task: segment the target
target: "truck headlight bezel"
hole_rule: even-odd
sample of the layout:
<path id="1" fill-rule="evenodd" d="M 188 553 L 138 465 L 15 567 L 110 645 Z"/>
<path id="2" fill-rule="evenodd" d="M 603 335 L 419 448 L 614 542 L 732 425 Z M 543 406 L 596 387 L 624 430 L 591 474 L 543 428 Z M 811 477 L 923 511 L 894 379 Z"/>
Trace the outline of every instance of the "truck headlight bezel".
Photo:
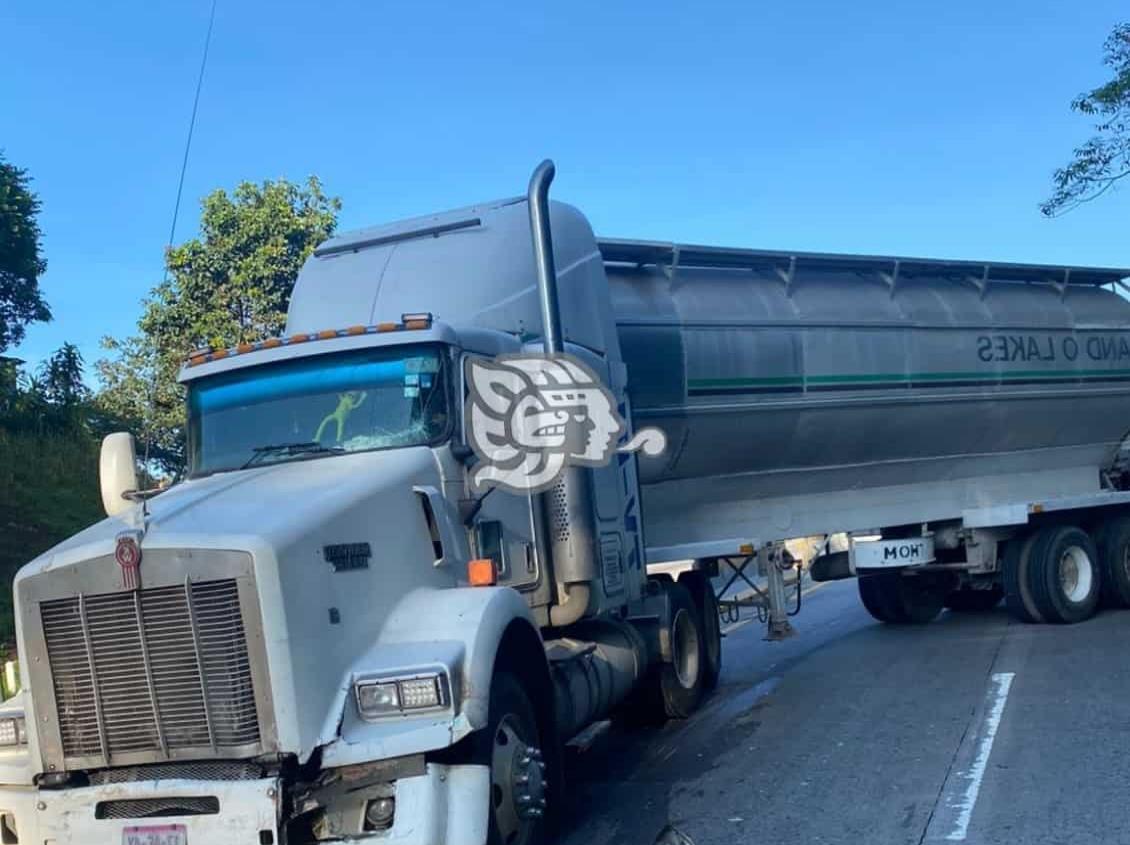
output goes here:
<path id="1" fill-rule="evenodd" d="M 365 676 L 354 681 L 354 698 L 360 717 L 367 721 L 379 721 L 391 718 L 407 717 L 447 710 L 451 705 L 450 682 L 445 671 L 422 671 L 392 675 Z"/>

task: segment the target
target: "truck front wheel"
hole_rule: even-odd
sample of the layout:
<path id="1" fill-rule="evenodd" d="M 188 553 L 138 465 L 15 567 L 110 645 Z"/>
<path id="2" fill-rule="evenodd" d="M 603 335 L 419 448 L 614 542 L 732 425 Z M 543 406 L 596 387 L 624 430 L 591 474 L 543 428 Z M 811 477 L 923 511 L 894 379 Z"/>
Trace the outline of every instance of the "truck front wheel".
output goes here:
<path id="1" fill-rule="evenodd" d="M 549 781 L 534 706 L 516 678 L 507 671 L 496 672 L 491 685 L 489 726 L 480 735 L 479 755 L 490 767 L 490 815 L 488 845 L 541 845 L 548 840 L 546 817 L 548 811 Z"/>

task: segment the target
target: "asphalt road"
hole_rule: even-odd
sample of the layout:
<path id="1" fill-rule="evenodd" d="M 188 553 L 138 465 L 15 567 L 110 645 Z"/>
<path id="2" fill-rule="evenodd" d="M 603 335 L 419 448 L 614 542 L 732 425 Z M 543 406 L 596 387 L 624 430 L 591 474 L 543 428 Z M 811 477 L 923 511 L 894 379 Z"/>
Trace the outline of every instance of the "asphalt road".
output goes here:
<path id="1" fill-rule="evenodd" d="M 925 627 L 897 628 L 875 623 L 860 606 L 853 581 L 825 585 L 807 596 L 794 639 L 767 644 L 756 621 L 731 633 L 724 642 L 724 671 L 720 687 L 693 719 L 652 729 L 629 729 L 616 724 L 568 757 L 570 788 L 562 845 L 650 845 L 668 822 L 697 845 L 740 843 L 977 843 L 1130 843 L 1130 661 L 1127 657 L 1130 612 L 1107 612 L 1078 626 L 1032 626 L 1014 622 L 1001 610 L 981 615 L 946 615 Z"/>

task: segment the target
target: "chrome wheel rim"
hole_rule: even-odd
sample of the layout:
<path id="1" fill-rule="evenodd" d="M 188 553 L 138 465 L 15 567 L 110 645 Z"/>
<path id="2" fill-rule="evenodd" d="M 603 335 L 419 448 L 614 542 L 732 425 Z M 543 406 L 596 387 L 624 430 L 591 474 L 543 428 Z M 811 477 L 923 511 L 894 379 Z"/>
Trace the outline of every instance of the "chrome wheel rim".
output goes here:
<path id="1" fill-rule="evenodd" d="M 521 735 L 521 723 L 515 715 L 507 714 L 499 723 L 492 738 L 491 782 L 491 809 L 503 845 L 522 845 L 529 840 L 532 829 L 544 815 L 547 807 L 546 768 L 540 749 L 525 742 Z"/>
<path id="2" fill-rule="evenodd" d="M 1061 589 L 1068 600 L 1074 603 L 1083 602 L 1090 594 L 1092 589 L 1094 576 L 1092 563 L 1089 556 L 1083 548 L 1076 546 L 1071 546 L 1064 551 L 1059 561 L 1059 576 Z"/>

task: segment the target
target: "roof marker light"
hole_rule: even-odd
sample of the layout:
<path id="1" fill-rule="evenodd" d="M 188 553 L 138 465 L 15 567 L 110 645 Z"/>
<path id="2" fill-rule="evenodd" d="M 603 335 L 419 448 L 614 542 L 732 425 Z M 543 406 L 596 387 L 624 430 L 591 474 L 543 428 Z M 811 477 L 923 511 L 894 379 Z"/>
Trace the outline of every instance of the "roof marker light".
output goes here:
<path id="1" fill-rule="evenodd" d="M 305 342 L 408 330 L 424 330 L 432 328 L 433 318 L 432 312 L 404 313 L 401 322 L 383 322 L 372 325 L 355 325 L 339 329 L 327 329 L 312 333 L 298 333 L 285 337 L 273 337 L 252 343 L 243 342 L 228 348 L 199 348 L 189 353 L 184 366 L 193 367 L 210 362 L 265 349 L 272 349 Z"/>
<path id="2" fill-rule="evenodd" d="M 411 330 L 426 329 L 431 327 L 434 318 L 432 312 L 409 312 L 401 315 L 401 320 L 405 328 Z"/>

